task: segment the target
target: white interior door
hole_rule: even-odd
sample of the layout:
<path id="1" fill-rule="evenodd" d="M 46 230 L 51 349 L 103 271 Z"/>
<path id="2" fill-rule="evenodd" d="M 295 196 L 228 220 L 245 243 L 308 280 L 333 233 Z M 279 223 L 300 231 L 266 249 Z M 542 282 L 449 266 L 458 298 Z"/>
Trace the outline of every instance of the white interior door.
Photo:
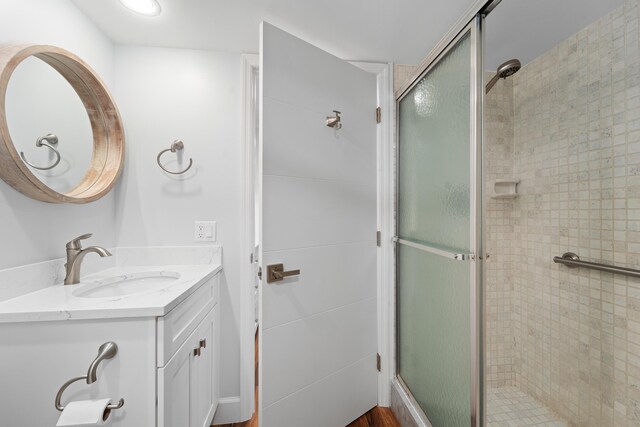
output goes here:
<path id="1" fill-rule="evenodd" d="M 261 33 L 261 59 L 262 237 L 260 262 L 262 267 L 261 295 L 262 311 L 261 334 L 261 427 L 343 427 L 377 404 L 376 272 L 376 80 L 374 76 L 271 25 L 263 23 Z M 267 265 L 283 264 L 285 271 L 300 269 L 300 274 L 272 283 L 267 282 Z M 334 110 L 341 112 L 343 126 L 338 131 L 326 126 L 324 121 Z"/>

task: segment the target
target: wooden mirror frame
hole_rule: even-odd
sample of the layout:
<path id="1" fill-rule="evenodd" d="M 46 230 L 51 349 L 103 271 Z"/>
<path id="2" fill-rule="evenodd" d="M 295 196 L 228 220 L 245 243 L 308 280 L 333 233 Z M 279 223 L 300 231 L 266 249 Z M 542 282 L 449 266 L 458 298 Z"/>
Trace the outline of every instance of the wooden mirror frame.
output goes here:
<path id="1" fill-rule="evenodd" d="M 43 45 L 0 45 L 0 177 L 15 189 L 34 199 L 51 203 L 85 204 L 99 199 L 108 193 L 114 185 L 121 172 L 124 161 L 125 146 L 123 125 L 117 108 L 108 90 L 97 74 L 82 60 L 74 54 L 58 47 Z M 81 181 L 72 189 L 65 193 L 60 193 L 50 188 L 36 177 L 22 160 L 10 137 L 6 114 L 6 93 L 10 78 L 16 68 L 22 61 L 31 56 L 35 56 L 48 64 L 58 72 L 68 81 L 80 98 L 87 112 L 91 125 L 93 136 L 93 152 L 90 166 Z"/>

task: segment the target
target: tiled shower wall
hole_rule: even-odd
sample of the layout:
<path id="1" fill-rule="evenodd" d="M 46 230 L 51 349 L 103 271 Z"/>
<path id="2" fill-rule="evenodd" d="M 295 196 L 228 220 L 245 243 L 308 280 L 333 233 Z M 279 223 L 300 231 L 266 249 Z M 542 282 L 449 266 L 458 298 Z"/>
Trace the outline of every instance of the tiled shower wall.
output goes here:
<path id="1" fill-rule="evenodd" d="M 587 260 L 640 268 L 640 67 L 639 0 L 627 0 L 624 5 L 528 64 L 512 78 L 513 104 L 509 108 L 508 83 L 500 81 L 489 96 L 487 109 L 486 160 L 487 181 L 509 174 L 520 180 L 518 198 L 510 201 L 487 199 L 486 238 L 491 257 L 487 265 L 487 292 L 488 386 L 514 385 L 543 403 L 574 426 L 640 426 L 640 280 L 584 269 L 570 269 L 552 262 L 552 257 L 571 250 Z M 498 117 L 513 108 L 513 116 L 504 116 L 506 128 L 512 120 L 512 142 L 508 141 L 509 130 L 500 128 Z M 502 98 L 506 105 L 493 105 L 494 98 Z"/>
<path id="2" fill-rule="evenodd" d="M 485 98 L 484 123 L 485 150 L 484 157 L 485 183 L 485 221 L 486 251 L 490 256 L 485 264 L 485 286 L 487 303 L 485 309 L 486 335 L 486 378 L 488 387 L 502 387 L 515 385 L 514 361 L 514 332 L 512 324 L 513 298 L 513 252 L 514 232 L 513 217 L 515 199 L 499 199 L 491 198 L 496 179 L 513 179 L 513 84 L 511 79 L 499 81 Z M 496 72 L 487 72 L 484 80 L 489 81 Z"/>
<path id="3" fill-rule="evenodd" d="M 418 67 L 414 65 L 400 64 L 394 64 L 394 93 L 402 87 L 408 80 L 413 74 Z"/>

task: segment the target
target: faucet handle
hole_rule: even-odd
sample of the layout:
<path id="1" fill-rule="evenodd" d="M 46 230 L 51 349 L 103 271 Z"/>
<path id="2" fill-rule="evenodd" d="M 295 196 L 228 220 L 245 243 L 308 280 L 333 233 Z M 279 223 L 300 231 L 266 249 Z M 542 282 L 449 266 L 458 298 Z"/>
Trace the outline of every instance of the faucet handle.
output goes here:
<path id="1" fill-rule="evenodd" d="M 66 244 L 66 248 L 69 249 L 82 249 L 82 246 L 80 241 L 83 240 L 90 238 L 94 234 L 90 233 L 88 233 L 80 236 L 72 240 Z"/>

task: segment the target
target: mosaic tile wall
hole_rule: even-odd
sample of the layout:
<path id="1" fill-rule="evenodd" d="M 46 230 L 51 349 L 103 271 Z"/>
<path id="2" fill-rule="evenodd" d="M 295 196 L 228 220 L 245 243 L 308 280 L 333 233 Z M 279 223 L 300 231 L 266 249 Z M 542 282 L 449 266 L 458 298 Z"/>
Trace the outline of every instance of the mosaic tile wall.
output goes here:
<path id="1" fill-rule="evenodd" d="M 417 67 L 417 66 L 413 65 L 401 64 L 394 64 L 394 93 L 403 86 L 406 82 L 413 74 Z"/>
<path id="2" fill-rule="evenodd" d="M 485 152 L 484 157 L 485 183 L 485 232 L 486 250 L 490 255 L 485 265 L 485 279 L 486 365 L 486 381 L 488 387 L 502 387 L 515 385 L 514 359 L 514 331 L 512 326 L 513 296 L 513 251 L 514 237 L 513 216 L 515 199 L 497 199 L 489 197 L 494 193 L 494 184 L 497 179 L 513 179 L 513 81 L 500 79 L 485 98 L 484 123 Z M 496 72 L 489 72 L 484 76 L 487 82 L 494 76 Z"/>
<path id="3" fill-rule="evenodd" d="M 509 135 L 489 119 L 510 107 L 491 107 L 491 97 L 505 96 L 494 92 L 488 101 L 488 136 L 494 130 L 495 140 L 487 136 L 488 178 L 511 173 L 520 180 L 518 199 L 487 203 L 487 243 L 492 257 L 487 267 L 487 308 L 489 361 L 488 384 L 496 387 L 514 385 L 548 407 L 573 426 L 640 426 L 640 280 L 583 269 L 572 270 L 552 262 L 552 257 L 568 251 L 576 252 L 584 259 L 640 269 L 640 44 L 638 0 L 627 0 L 623 6 L 534 60 L 512 77 L 513 170 L 500 163 L 509 157 L 509 143 L 499 144 L 500 134 Z"/>

